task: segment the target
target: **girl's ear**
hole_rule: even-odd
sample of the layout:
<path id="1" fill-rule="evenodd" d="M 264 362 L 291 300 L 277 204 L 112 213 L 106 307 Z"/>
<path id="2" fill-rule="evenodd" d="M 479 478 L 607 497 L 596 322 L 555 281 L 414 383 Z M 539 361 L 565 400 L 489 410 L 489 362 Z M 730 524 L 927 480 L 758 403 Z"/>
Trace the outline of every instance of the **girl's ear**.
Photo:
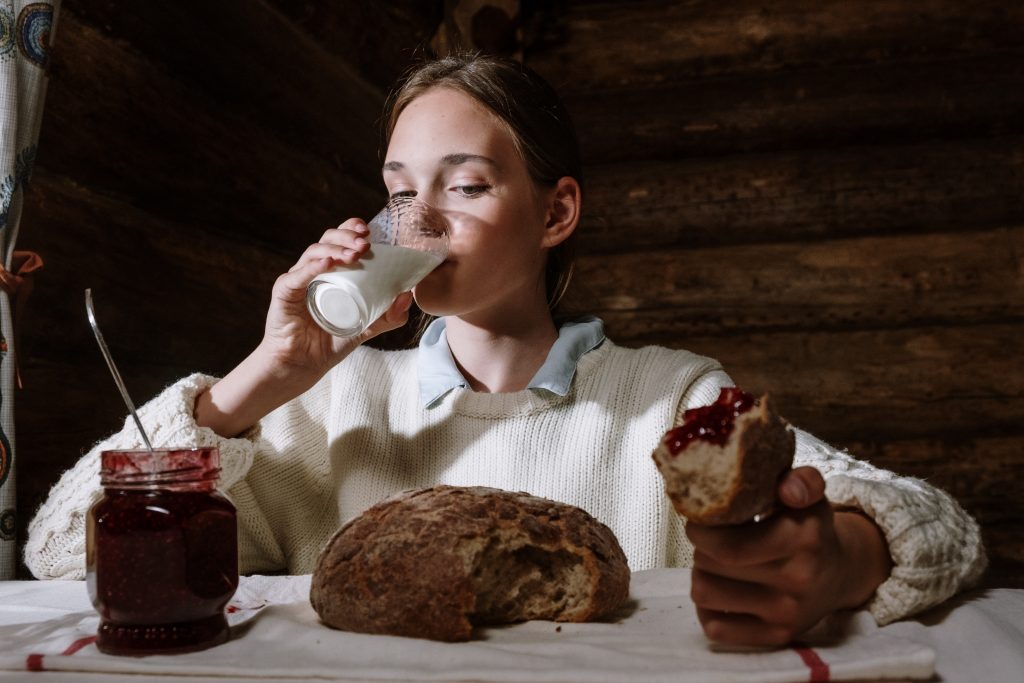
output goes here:
<path id="1" fill-rule="evenodd" d="M 548 248 L 558 245 L 570 236 L 576 228 L 579 221 L 581 210 L 581 188 L 576 179 L 567 176 L 559 179 L 554 188 L 550 190 L 545 228 L 541 246 Z"/>

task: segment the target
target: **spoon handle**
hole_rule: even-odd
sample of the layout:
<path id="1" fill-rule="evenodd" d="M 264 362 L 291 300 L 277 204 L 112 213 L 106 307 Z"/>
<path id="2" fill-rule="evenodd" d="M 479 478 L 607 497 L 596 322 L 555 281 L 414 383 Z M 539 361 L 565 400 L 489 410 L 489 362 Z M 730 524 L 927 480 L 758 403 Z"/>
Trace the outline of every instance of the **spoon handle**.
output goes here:
<path id="1" fill-rule="evenodd" d="M 90 287 L 85 292 L 86 308 L 90 324 L 103 356 L 125 403 L 129 410 L 148 450 L 152 453 L 153 449 L 121 376 L 113 360 L 108 347 L 98 326 L 94 311 Z"/>

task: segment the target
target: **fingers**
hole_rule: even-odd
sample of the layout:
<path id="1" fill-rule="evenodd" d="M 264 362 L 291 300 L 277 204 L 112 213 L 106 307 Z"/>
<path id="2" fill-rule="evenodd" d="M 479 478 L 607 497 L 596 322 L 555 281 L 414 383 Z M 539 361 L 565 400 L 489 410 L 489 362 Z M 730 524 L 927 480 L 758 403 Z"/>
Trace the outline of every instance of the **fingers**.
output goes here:
<path id="1" fill-rule="evenodd" d="M 410 292 L 404 292 L 398 295 L 398 296 L 381 318 L 376 321 L 386 326 L 386 329 L 393 329 L 402 325 L 407 321 L 409 311 L 413 302 L 413 294 Z"/>
<path id="2" fill-rule="evenodd" d="M 306 289 L 309 284 L 316 276 L 328 271 L 335 265 L 332 259 L 328 258 L 314 259 L 299 263 L 286 273 L 278 277 L 273 287 L 272 296 L 285 302 L 298 304 L 304 302 L 306 294 Z"/>
<path id="3" fill-rule="evenodd" d="M 783 525 L 783 519 L 776 515 L 763 522 L 729 526 L 706 526 L 688 522 L 684 530 L 694 546 L 695 550 L 719 566 L 727 567 L 746 568 L 770 562 L 784 557 L 789 550 L 787 540 L 786 529 L 780 529 Z"/>
<path id="4" fill-rule="evenodd" d="M 304 300 L 306 287 L 317 276 L 340 264 L 349 265 L 356 262 L 369 250 L 368 229 L 361 219 L 350 219 L 337 228 L 327 229 L 319 242 L 308 247 L 296 263 L 274 283 L 273 294 L 276 298 L 292 303 L 298 303 Z"/>
<path id="5" fill-rule="evenodd" d="M 695 568 L 692 573 L 691 596 L 706 634 L 711 640 L 733 644 L 782 646 L 803 633 L 832 610 L 811 595 L 717 576 Z"/>
<path id="6" fill-rule="evenodd" d="M 695 550 L 694 557 L 694 569 L 698 568 L 708 574 L 712 574 L 720 577 L 740 581 L 766 584 L 772 582 L 782 561 L 777 560 L 740 566 L 719 561 L 699 550 Z"/>
<path id="7" fill-rule="evenodd" d="M 319 242 L 308 247 L 296 264 L 291 267 L 290 272 L 302 268 L 310 261 L 328 258 L 340 264 L 349 265 L 356 262 L 369 250 L 370 246 L 368 238 L 369 232 L 365 224 L 360 219 L 350 219 L 337 228 L 329 229 L 323 233 Z"/>
<path id="8" fill-rule="evenodd" d="M 713 641 L 725 644 L 770 647 L 777 647 L 789 643 L 795 635 L 783 626 L 769 624 L 757 617 L 745 614 L 726 613 L 697 608 L 697 614 L 706 636 Z"/>
<path id="9" fill-rule="evenodd" d="M 827 612 L 816 607 L 813 601 L 802 599 L 801 594 L 748 582 L 726 578 L 695 568 L 692 573 L 691 596 L 706 634 L 711 640 L 732 644 L 777 646 L 787 643 L 818 621 Z"/>
<path id="10" fill-rule="evenodd" d="M 783 476 L 778 487 L 778 495 L 781 502 L 789 508 L 806 508 L 823 500 L 825 492 L 825 482 L 819 471 L 813 467 L 805 466 L 792 469 Z"/>
<path id="11" fill-rule="evenodd" d="M 774 592 L 759 584 L 728 578 L 696 567 L 692 570 L 691 597 L 696 607 L 720 612 L 749 614 L 764 617 L 771 611 L 770 603 Z"/>
<path id="12" fill-rule="evenodd" d="M 699 553 L 722 567 L 736 568 L 740 570 L 783 560 L 801 552 L 815 552 L 823 540 L 830 538 L 833 513 L 826 500 L 801 510 L 784 509 L 761 522 L 730 526 L 709 526 L 687 523 L 685 530 L 695 549 L 695 553 Z"/>
<path id="13" fill-rule="evenodd" d="M 402 325 L 408 320 L 408 314 L 414 300 L 413 292 L 402 292 L 395 300 L 383 316 L 389 323 L 398 326 Z"/>

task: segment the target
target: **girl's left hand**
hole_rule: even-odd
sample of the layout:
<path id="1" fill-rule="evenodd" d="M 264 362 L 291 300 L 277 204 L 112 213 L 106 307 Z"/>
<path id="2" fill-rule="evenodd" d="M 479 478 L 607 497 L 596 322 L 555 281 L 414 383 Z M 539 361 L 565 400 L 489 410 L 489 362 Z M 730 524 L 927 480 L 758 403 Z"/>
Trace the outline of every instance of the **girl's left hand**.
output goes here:
<path id="1" fill-rule="evenodd" d="M 836 610 L 858 607 L 867 601 L 889 573 L 891 565 L 884 536 L 871 520 L 856 512 L 834 512 L 824 497 L 825 483 L 820 473 L 810 466 L 788 471 L 777 487 L 781 508 L 767 520 L 726 527 L 716 527 L 687 523 L 686 532 L 695 549 L 691 594 L 704 632 L 710 640 L 731 644 L 783 646 Z"/>

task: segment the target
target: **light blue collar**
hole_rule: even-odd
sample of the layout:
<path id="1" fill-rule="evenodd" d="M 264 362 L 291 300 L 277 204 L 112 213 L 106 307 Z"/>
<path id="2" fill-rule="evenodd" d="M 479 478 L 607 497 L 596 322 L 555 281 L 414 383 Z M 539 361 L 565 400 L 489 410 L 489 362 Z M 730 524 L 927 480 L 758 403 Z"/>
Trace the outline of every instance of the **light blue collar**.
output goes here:
<path id="1" fill-rule="evenodd" d="M 545 361 L 527 385 L 527 389 L 544 390 L 563 397 L 568 393 L 579 360 L 583 355 L 599 346 L 605 339 L 602 320 L 591 316 L 586 316 L 564 322 L 559 329 L 559 335 L 551 348 Z M 469 384 L 458 369 L 446 339 L 446 322 L 444 318 L 438 318 L 431 323 L 422 335 L 418 349 L 417 363 L 421 400 L 425 408 L 433 408 L 452 390 L 459 387 L 468 388 Z"/>

